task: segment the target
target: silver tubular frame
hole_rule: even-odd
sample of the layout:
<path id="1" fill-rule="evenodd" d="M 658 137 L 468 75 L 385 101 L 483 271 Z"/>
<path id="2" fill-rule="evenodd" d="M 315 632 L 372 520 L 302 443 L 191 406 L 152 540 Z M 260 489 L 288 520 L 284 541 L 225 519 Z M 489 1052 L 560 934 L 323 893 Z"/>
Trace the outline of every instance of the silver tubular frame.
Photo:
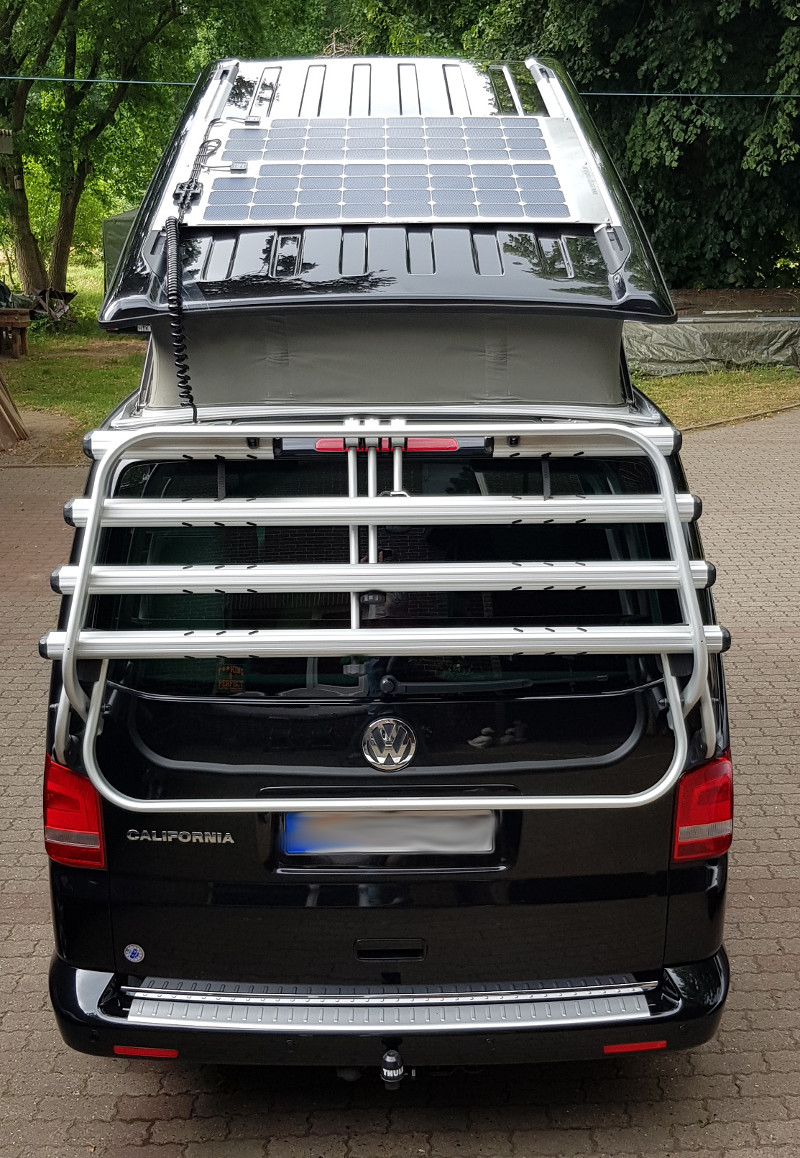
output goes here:
<path id="1" fill-rule="evenodd" d="M 368 527 L 368 563 L 377 563 L 377 526 L 395 522 L 429 526 L 471 521 L 487 524 L 528 523 L 647 523 L 664 521 L 665 505 L 662 497 L 597 496 L 544 498 L 529 496 L 452 496 L 445 498 L 376 495 L 376 449 L 368 450 L 369 485 L 373 494 L 354 498 L 242 499 L 107 499 L 104 505 L 103 525 L 107 527 L 212 526 L 221 523 L 227 526 L 265 525 L 269 526 L 364 525 Z M 92 500 L 74 500 L 68 507 L 67 514 L 76 527 L 86 526 L 92 506 Z M 681 522 L 689 522 L 696 516 L 697 504 L 694 496 L 681 494 L 673 496 Z"/>
<path id="2" fill-rule="evenodd" d="M 90 577 L 90 594 L 172 594 L 178 589 L 191 594 L 209 593 L 350 592 L 356 580 L 359 591 L 382 590 L 421 592 L 437 586 L 454 591 L 574 589 L 677 589 L 681 580 L 677 566 L 672 561 L 603 562 L 523 562 L 515 563 L 449 563 L 360 565 L 355 574 L 350 564 L 321 564 L 311 573 L 305 564 L 193 566 L 163 565 L 95 566 Z M 69 595 L 74 592 L 77 567 L 65 565 L 54 572 L 51 583 L 60 594 Z M 695 588 L 710 587 L 711 567 L 703 561 L 690 561 Z"/>
<path id="3" fill-rule="evenodd" d="M 672 789 L 683 772 L 688 750 L 688 738 L 682 715 L 680 693 L 670 666 L 669 655 L 663 654 L 662 660 L 667 701 L 675 738 L 675 747 L 670 765 L 664 775 L 648 789 L 633 794 L 520 796 L 498 795 L 471 796 L 457 795 L 417 796 L 410 792 L 401 796 L 373 796 L 341 798 L 258 795 L 247 798 L 219 799 L 161 799 L 145 800 L 129 796 L 116 790 L 103 775 L 96 758 L 96 738 L 102 723 L 102 713 L 109 660 L 102 660 L 100 678 L 94 684 L 84 733 L 83 750 L 84 766 L 93 785 L 108 802 L 122 809 L 139 814 L 182 813 L 281 813 L 301 809 L 305 812 L 339 813 L 395 810 L 412 811 L 461 811 L 490 810 L 537 811 L 632 808 L 652 804 Z"/>
<path id="4" fill-rule="evenodd" d="M 142 801 L 120 794 L 105 780 L 95 760 L 95 736 L 99 726 L 109 658 L 169 655 L 276 655 L 361 653 L 490 654 L 518 652 L 574 654 L 581 651 L 661 655 L 676 747 L 668 772 L 647 791 L 623 796 L 516 797 L 514 809 L 561 809 L 641 806 L 669 791 L 683 769 L 689 744 L 683 719 L 699 701 L 707 756 L 716 750 L 716 724 L 709 682 L 708 653 L 724 648 L 722 629 L 704 625 L 695 587 L 709 584 L 708 564 L 689 561 L 683 525 L 699 513 L 693 496 L 676 495 L 669 464 L 667 440 L 652 429 L 603 420 L 451 422 L 371 418 L 304 424 L 277 419 L 222 427 L 162 425 L 102 434 L 102 449 L 90 498 L 69 504 L 74 520 L 85 527 L 79 564 L 63 571 L 72 596 L 65 632 L 53 632 L 42 641 L 46 655 L 62 661 L 63 689 L 56 720 L 55 753 L 63 761 L 66 747 L 69 704 L 86 722 L 83 757 L 92 782 L 109 802 L 135 812 L 205 812 L 313 810 L 508 808 L 508 797 L 373 798 L 342 800 L 271 799 Z M 224 644 L 216 632 L 107 632 L 82 630 L 90 596 L 109 582 L 124 582 L 129 568 L 95 568 L 101 532 L 106 525 L 233 524 L 241 522 L 335 524 L 349 526 L 350 565 L 318 567 L 311 588 L 351 592 L 351 630 L 224 632 Z M 402 570 L 410 583 L 443 584 L 453 579 L 455 590 L 504 588 L 512 571 L 523 590 L 556 584 L 543 582 L 545 569 L 560 570 L 563 586 L 615 586 L 612 576 L 634 586 L 668 587 L 678 591 L 684 624 L 637 628 L 361 629 L 357 601 L 364 586 L 411 590 L 395 572 Z M 401 439 L 416 437 L 511 439 L 521 455 L 589 455 L 589 447 L 605 447 L 604 454 L 633 453 L 648 458 L 658 480 L 658 496 L 599 496 L 541 499 L 524 496 L 434 499 L 376 492 L 377 440 L 388 440 L 394 455 L 394 484 L 402 481 Z M 459 569 L 422 566 L 393 567 L 377 564 L 377 526 L 400 519 L 403 524 L 440 522 L 657 521 L 664 522 L 672 559 L 664 563 L 552 564 L 469 565 Z M 338 438 L 347 450 L 348 498 L 281 501 L 121 500 L 109 497 L 119 467 L 127 461 L 208 457 L 217 434 L 227 456 L 237 459 L 271 457 L 274 438 Z M 290 578 L 285 567 L 250 568 L 250 590 L 281 590 Z M 88 700 L 77 676 L 78 659 L 101 658 L 101 673 Z M 681 697 L 668 658 L 678 651 L 692 654 L 692 670 Z M 368 496 L 357 496 L 357 445 L 368 447 Z M 168 591 L 191 589 L 190 574 L 204 568 L 164 568 L 174 574 Z M 358 559 L 358 526 L 368 527 L 367 564 Z M 232 579 L 235 568 L 216 569 L 216 588 L 225 590 L 225 571 Z M 575 583 L 570 567 L 584 571 L 584 581 Z"/>
<path id="5" fill-rule="evenodd" d="M 81 631 L 78 638 L 78 655 L 83 660 L 120 659 L 164 659 L 292 657 L 348 655 L 379 656 L 517 654 L 543 655 L 616 654 L 693 654 L 695 641 L 690 628 L 685 624 L 636 627 L 410 628 L 336 629 L 234 629 Z M 720 652 L 725 644 L 721 627 L 703 627 L 704 644 L 710 652 Z M 47 639 L 48 658 L 63 659 L 66 646 L 66 633 L 52 632 Z"/>

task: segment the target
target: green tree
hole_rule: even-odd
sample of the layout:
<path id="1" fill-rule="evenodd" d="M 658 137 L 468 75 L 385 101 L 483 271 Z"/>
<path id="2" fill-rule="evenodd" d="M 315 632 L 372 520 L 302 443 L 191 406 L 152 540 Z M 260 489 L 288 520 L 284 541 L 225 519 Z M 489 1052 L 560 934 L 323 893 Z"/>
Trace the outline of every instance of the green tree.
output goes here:
<path id="1" fill-rule="evenodd" d="M 122 5 L 113 0 L 0 0 L 0 73 L 14 77 L 45 75 L 69 78 L 114 77 L 116 84 L 68 83 L 52 86 L 25 80 L 0 81 L 0 127 L 13 129 L 14 152 L 0 168 L 0 187 L 9 222 L 20 280 L 28 292 L 50 286 L 64 290 L 81 200 L 88 189 L 100 209 L 119 207 L 120 198 L 134 201 L 140 195 L 171 132 L 188 90 L 137 84 L 144 80 L 192 80 L 200 68 L 216 57 L 228 55 L 256 56 L 320 51 L 325 41 L 325 7 L 320 0 L 277 0 L 268 8 L 254 0 L 140 0 Z M 30 205 L 29 184 L 35 193 L 35 205 Z"/>
<path id="2" fill-rule="evenodd" d="M 657 95 L 638 98 L 589 98 L 587 102 L 652 237 L 669 282 L 677 286 L 774 284 L 778 259 L 800 247 L 800 133 L 796 99 L 745 100 L 720 97 L 678 99 L 665 93 L 796 93 L 800 91 L 800 5 L 789 0 L 617 0 L 540 0 L 498 0 L 494 4 L 470 0 L 368 0 L 366 6 L 352 6 L 349 19 L 365 51 L 431 53 L 454 52 L 482 59 L 520 59 L 532 53 L 559 58 L 582 91 L 649 92 Z"/>

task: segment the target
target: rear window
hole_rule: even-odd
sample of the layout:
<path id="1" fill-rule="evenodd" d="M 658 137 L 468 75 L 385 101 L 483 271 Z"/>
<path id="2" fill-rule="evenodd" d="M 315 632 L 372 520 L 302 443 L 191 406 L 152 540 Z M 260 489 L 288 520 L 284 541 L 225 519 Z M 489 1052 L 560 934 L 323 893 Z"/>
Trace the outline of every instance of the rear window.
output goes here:
<path id="1" fill-rule="evenodd" d="M 355 654 L 331 657 L 121 661 L 113 666 L 112 681 L 140 691 L 168 695 L 225 697 L 348 696 L 364 698 L 385 694 L 466 696 L 491 693 L 523 695 L 620 690 L 640 685 L 654 676 L 653 662 L 630 656 L 458 656 L 370 657 Z M 436 589 L 422 593 L 371 591 L 359 601 L 361 627 L 454 627 L 660 624 L 681 621 L 677 598 L 672 591 L 520 591 L 456 592 Z M 660 524 L 386 526 L 378 528 L 378 561 L 383 563 L 640 560 L 669 558 L 665 534 Z M 634 458 L 499 459 L 442 454 L 405 454 L 403 485 L 410 494 L 431 496 L 648 494 L 657 491 L 649 462 Z M 185 593 L 94 598 L 94 624 L 128 630 L 298 628 L 320 630 L 350 627 L 350 598 L 348 593 L 192 593 L 188 571 Z M 348 563 L 348 527 L 255 527 L 122 528 L 106 532 L 103 556 L 106 563 L 147 565 L 304 564 Z M 121 475 L 118 497 L 227 498 L 342 496 L 347 494 L 345 455 L 317 453 L 256 462 L 174 462 L 130 465 Z M 378 493 L 392 490 L 391 455 L 378 455 Z M 359 455 L 359 494 L 367 494 L 365 455 Z M 359 560 L 367 560 L 366 529 L 360 531 Z"/>

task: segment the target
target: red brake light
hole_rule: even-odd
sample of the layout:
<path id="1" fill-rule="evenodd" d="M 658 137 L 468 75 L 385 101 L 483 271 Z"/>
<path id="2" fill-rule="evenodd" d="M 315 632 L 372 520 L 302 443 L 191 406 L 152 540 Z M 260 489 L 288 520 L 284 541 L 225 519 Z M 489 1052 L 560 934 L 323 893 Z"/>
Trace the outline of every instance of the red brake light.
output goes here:
<path id="1" fill-rule="evenodd" d="M 177 1049 L 148 1047 L 142 1047 L 118 1045 L 113 1045 L 113 1053 L 118 1056 L 153 1058 L 177 1058 L 179 1054 Z"/>
<path id="2" fill-rule="evenodd" d="M 458 441 L 453 438 L 438 438 L 408 437 L 406 448 L 408 452 L 448 452 L 457 451 L 459 447 Z"/>
<path id="3" fill-rule="evenodd" d="M 665 1049 L 668 1044 L 664 1039 L 657 1041 L 645 1041 L 625 1043 L 604 1046 L 602 1051 L 606 1054 L 616 1054 L 640 1052 L 644 1052 Z"/>
<path id="4" fill-rule="evenodd" d="M 51 859 L 61 864 L 83 867 L 105 868 L 105 861 L 99 797 L 94 787 L 87 778 L 55 762 L 48 756 L 45 762 L 44 795 L 44 832 L 46 851 Z"/>
<path id="5" fill-rule="evenodd" d="M 441 438 L 407 437 L 404 449 L 408 452 L 452 452 L 459 450 L 459 442 L 454 438 L 447 437 Z M 316 440 L 315 445 L 316 452 L 333 453 L 342 453 L 347 449 L 344 438 L 321 438 Z M 381 438 L 376 449 L 383 453 L 391 453 L 393 449 L 391 438 Z M 358 446 L 359 453 L 365 451 L 366 447 Z"/>
<path id="6" fill-rule="evenodd" d="M 712 858 L 724 854 L 731 845 L 732 837 L 733 805 L 732 764 L 728 753 L 722 757 L 707 763 L 684 775 L 678 785 L 673 856 L 675 861 Z"/>

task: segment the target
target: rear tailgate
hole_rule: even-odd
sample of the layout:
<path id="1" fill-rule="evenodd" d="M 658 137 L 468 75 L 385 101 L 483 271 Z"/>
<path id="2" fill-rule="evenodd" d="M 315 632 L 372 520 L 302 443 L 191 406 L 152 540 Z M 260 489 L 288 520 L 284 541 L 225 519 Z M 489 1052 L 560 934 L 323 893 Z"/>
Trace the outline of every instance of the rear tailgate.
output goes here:
<path id="1" fill-rule="evenodd" d="M 146 955 L 139 974 L 278 983 L 446 983 L 576 977 L 624 971 L 658 971 L 664 959 L 672 795 L 639 809 L 522 812 L 513 808 L 514 795 L 628 793 L 647 789 L 668 769 L 674 750 L 658 657 L 623 655 L 323 655 L 289 659 L 231 656 L 115 662 L 99 754 L 102 770 L 120 790 L 152 799 L 182 797 L 297 797 L 328 795 L 508 796 L 509 807 L 471 817 L 473 837 L 451 817 L 432 839 L 413 818 L 387 819 L 381 839 L 365 818 L 354 818 L 339 852 L 299 819 L 282 813 L 134 814 L 105 805 L 105 822 L 114 909 L 115 968 L 128 973 L 125 946 L 139 945 Z M 150 566 L 306 565 L 368 561 L 388 568 L 410 564 L 535 563 L 551 566 L 669 559 L 663 525 L 578 520 L 566 524 L 396 525 L 350 533 L 346 526 L 140 528 L 109 533 L 105 562 Z M 355 598 L 360 627 L 574 626 L 671 624 L 682 620 L 674 589 L 591 589 L 574 579 L 530 590 L 448 590 L 445 582 L 424 591 L 370 590 Z M 457 443 L 454 451 L 424 449 L 406 459 L 403 488 L 411 494 L 452 496 L 653 494 L 655 478 L 644 459 L 499 459 Z M 95 624 L 137 629 L 298 628 L 320 632 L 352 625 L 353 603 L 346 593 L 191 591 L 191 575 L 184 593 L 98 597 Z M 275 462 L 138 465 L 127 469 L 119 493 L 236 498 L 347 494 L 344 458 L 310 444 L 289 445 Z M 397 721 L 413 735 L 414 758 L 396 771 L 369 765 L 364 735 L 381 720 Z M 361 494 L 395 491 L 391 454 L 376 455 L 371 479 L 364 455 L 357 466 Z"/>

